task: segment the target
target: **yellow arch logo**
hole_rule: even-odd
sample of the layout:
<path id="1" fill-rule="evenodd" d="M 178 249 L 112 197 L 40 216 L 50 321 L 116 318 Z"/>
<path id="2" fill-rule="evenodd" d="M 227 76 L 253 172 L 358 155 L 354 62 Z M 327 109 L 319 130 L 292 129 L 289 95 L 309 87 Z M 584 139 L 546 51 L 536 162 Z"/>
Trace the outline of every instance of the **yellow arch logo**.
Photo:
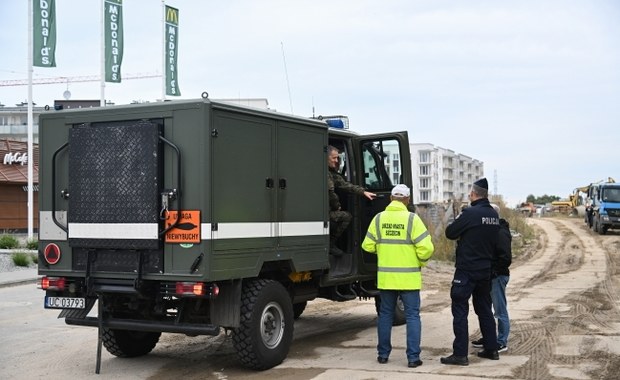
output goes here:
<path id="1" fill-rule="evenodd" d="M 166 21 L 167 23 L 171 23 L 175 25 L 178 25 L 178 21 L 179 17 L 178 13 L 178 9 L 167 6 L 166 7 Z"/>

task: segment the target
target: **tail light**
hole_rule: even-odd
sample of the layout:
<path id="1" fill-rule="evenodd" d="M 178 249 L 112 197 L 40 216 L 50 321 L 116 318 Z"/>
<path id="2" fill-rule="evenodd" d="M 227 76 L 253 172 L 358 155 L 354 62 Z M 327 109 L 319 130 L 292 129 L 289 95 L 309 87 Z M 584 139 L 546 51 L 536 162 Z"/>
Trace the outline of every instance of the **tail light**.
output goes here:
<path id="1" fill-rule="evenodd" d="M 66 281 L 65 277 L 42 277 L 37 281 L 38 288 L 45 290 L 52 290 L 61 291 L 65 289 Z"/>
<path id="2" fill-rule="evenodd" d="M 219 293 L 219 287 L 215 284 L 210 284 L 208 285 L 202 282 L 176 282 L 175 293 L 180 296 L 194 296 L 201 297 L 205 296 L 216 297 Z"/>

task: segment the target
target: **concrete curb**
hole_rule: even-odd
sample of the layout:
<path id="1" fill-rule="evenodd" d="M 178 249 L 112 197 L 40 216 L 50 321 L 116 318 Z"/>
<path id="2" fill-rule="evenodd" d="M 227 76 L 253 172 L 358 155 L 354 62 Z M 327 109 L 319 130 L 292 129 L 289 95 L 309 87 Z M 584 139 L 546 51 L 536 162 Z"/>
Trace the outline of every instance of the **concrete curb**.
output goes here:
<path id="1" fill-rule="evenodd" d="M 0 281 L 0 288 L 11 287 L 30 284 L 36 284 L 37 280 L 37 278 L 33 278 L 29 279 L 25 279 L 9 281 Z"/>

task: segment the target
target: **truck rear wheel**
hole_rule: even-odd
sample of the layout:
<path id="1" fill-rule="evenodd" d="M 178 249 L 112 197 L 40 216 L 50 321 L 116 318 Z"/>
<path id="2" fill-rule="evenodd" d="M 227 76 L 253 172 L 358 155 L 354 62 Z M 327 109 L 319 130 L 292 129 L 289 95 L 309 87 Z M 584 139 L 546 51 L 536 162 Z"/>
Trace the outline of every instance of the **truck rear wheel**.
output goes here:
<path id="1" fill-rule="evenodd" d="M 149 332 L 126 330 L 116 330 L 105 328 L 103 328 L 102 335 L 102 342 L 108 352 L 117 357 L 135 357 L 147 354 L 155 347 L 160 337 L 161 333 L 157 332 Z"/>
<path id="2" fill-rule="evenodd" d="M 293 336 L 293 309 L 291 299 L 284 287 L 279 283 L 271 280 L 255 279 L 244 284 L 242 295 L 240 326 L 233 331 L 232 339 L 234 347 L 241 362 L 246 366 L 253 369 L 262 370 L 271 368 L 281 363 L 288 354 Z"/>

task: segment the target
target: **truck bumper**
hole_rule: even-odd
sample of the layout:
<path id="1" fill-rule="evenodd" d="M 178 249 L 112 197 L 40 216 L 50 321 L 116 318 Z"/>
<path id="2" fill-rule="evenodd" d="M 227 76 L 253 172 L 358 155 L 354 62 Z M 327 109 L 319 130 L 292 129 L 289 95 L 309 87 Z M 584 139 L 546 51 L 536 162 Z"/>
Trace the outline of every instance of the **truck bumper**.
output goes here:
<path id="1" fill-rule="evenodd" d="M 155 321 L 137 320 L 110 318 L 102 321 L 102 327 L 113 329 L 123 330 L 142 331 L 157 332 L 178 333 L 190 335 L 206 335 L 217 336 L 220 332 L 220 327 L 215 325 L 208 324 L 204 325 Z M 69 325 L 75 325 L 95 327 L 99 327 L 99 319 L 96 317 L 87 317 L 81 318 L 77 317 L 65 317 L 65 323 Z"/>

